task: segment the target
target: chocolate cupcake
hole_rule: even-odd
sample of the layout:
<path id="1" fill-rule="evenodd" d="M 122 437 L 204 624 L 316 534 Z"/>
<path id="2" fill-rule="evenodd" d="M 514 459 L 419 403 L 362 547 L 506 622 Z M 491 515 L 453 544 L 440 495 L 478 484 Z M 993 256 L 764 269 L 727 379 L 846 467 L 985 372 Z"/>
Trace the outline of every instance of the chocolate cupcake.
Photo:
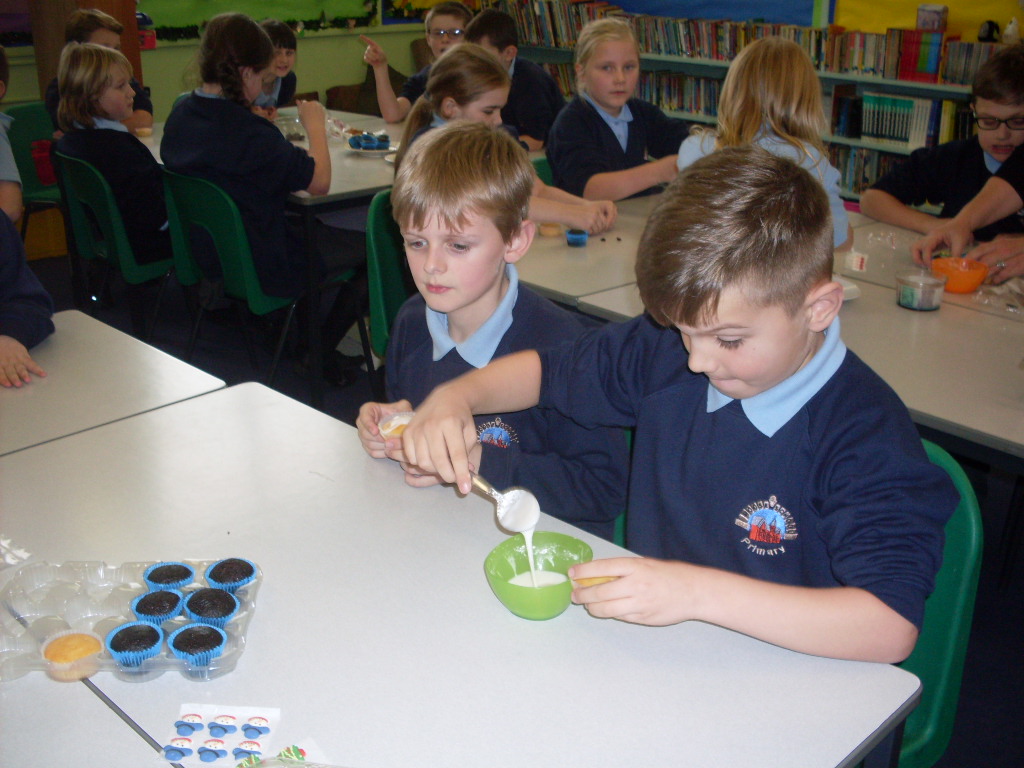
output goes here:
<path id="1" fill-rule="evenodd" d="M 131 608 L 138 620 L 158 625 L 180 614 L 183 599 L 183 595 L 179 590 L 166 589 L 147 592 L 133 599 L 131 604 Z"/>
<path id="2" fill-rule="evenodd" d="M 251 561 L 239 558 L 228 558 L 212 564 L 206 569 L 205 578 L 210 586 L 220 588 L 232 593 L 241 587 L 253 581 L 256 576 L 256 566 Z"/>
<path id="3" fill-rule="evenodd" d="M 227 636 L 223 629 L 205 624 L 188 624 L 172 633 L 168 639 L 168 646 L 174 655 L 194 667 L 204 667 L 209 665 L 211 661 L 222 653 L 227 640 Z"/>
<path id="4" fill-rule="evenodd" d="M 240 607 L 240 601 L 232 594 L 224 589 L 216 588 L 203 588 L 189 594 L 185 599 L 184 609 L 186 614 L 192 621 L 218 627 L 224 627 L 236 614 Z"/>
<path id="5" fill-rule="evenodd" d="M 143 661 L 156 655 L 160 652 L 163 643 L 164 633 L 160 627 L 145 621 L 137 621 L 125 624 L 113 630 L 107 635 L 106 642 L 107 649 L 114 661 L 123 667 L 138 667 Z"/>
<path id="6" fill-rule="evenodd" d="M 148 567 L 143 573 L 143 577 L 150 590 L 173 589 L 180 589 L 192 583 L 195 577 L 195 571 L 191 566 L 178 562 L 161 562 Z"/>

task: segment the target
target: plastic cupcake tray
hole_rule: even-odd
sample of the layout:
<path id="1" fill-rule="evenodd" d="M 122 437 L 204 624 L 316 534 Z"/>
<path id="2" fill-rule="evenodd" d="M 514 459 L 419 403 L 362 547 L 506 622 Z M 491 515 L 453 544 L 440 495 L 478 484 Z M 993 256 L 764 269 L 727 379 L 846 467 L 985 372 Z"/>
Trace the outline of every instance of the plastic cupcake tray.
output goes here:
<path id="1" fill-rule="evenodd" d="M 205 665 L 195 666 L 175 656 L 167 646 L 167 640 L 175 630 L 192 622 L 182 613 L 159 624 L 165 637 L 159 652 L 134 667 L 122 666 L 112 658 L 105 642 L 108 634 L 123 625 L 137 620 L 131 608 L 132 600 L 150 590 L 142 575 L 154 562 L 136 562 L 113 566 L 100 562 L 72 562 L 53 564 L 38 561 L 23 565 L 0 592 L 0 683 L 13 680 L 33 671 L 48 671 L 54 677 L 54 666 L 42 654 L 42 648 L 50 637 L 71 630 L 98 635 L 104 646 L 96 659 L 97 671 L 109 671 L 125 681 L 144 682 L 169 671 L 175 671 L 192 680 L 210 680 L 232 672 L 245 648 L 247 628 L 254 612 L 256 597 L 262 582 L 262 573 L 257 566 L 255 579 L 233 592 L 239 601 L 239 609 L 223 628 L 227 637 L 222 653 Z M 187 598 L 190 593 L 209 586 L 204 575 L 208 567 L 221 560 L 180 560 L 194 569 L 195 575 L 193 582 L 180 588 Z"/>

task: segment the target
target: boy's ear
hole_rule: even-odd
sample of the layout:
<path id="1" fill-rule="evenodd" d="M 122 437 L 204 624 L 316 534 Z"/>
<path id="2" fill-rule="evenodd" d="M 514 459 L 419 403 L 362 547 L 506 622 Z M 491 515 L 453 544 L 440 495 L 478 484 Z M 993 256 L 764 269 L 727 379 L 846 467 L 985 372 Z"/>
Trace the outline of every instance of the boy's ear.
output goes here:
<path id="1" fill-rule="evenodd" d="M 829 281 L 818 285 L 810 290 L 805 305 L 809 318 L 809 326 L 812 331 L 817 332 L 822 331 L 829 327 L 841 308 L 843 301 L 843 288 L 841 284 L 835 281 Z"/>
<path id="2" fill-rule="evenodd" d="M 510 45 L 500 51 L 500 59 L 506 66 L 510 66 L 518 54 L 518 48 L 514 45 Z"/>
<path id="3" fill-rule="evenodd" d="M 506 263 L 515 263 L 523 257 L 528 251 L 536 233 L 536 224 L 532 220 L 526 219 L 522 223 L 518 231 L 513 236 L 510 243 L 506 247 L 505 259 Z"/>

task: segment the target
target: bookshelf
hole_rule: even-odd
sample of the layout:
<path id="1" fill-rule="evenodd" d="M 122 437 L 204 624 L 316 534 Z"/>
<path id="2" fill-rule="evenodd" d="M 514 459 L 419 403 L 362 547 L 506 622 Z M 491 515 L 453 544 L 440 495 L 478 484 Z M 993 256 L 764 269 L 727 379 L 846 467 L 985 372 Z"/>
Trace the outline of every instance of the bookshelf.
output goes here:
<path id="1" fill-rule="evenodd" d="M 969 83 L 976 68 L 998 48 L 989 44 L 949 42 L 947 48 L 935 49 L 937 37 L 923 43 L 915 30 L 891 30 L 884 34 L 852 32 L 833 27 L 820 29 L 776 24 L 682 19 L 625 14 L 604 3 L 546 0 L 525 4 L 504 0 L 499 7 L 517 19 L 521 55 L 547 66 L 568 97 L 573 91 L 573 50 L 579 29 L 588 21 L 610 13 L 624 17 L 633 27 L 641 47 L 641 76 L 637 95 L 661 107 L 668 114 L 698 123 L 715 124 L 718 92 L 731 60 L 745 44 L 764 36 L 779 35 L 800 43 L 814 62 L 823 87 L 826 115 L 830 117 L 831 132 L 824 137 L 830 148 L 830 157 L 843 176 L 844 196 L 856 199 L 860 192 L 918 147 L 970 136 L 973 129 L 966 112 L 970 93 Z M 857 102 L 857 125 L 842 123 L 833 100 L 840 97 Z M 861 127 L 861 104 L 866 99 L 876 111 L 883 104 L 881 123 Z M 905 37 L 913 41 L 915 57 L 904 56 L 910 64 L 900 61 L 899 53 Z M 952 82 L 942 82 L 948 67 Z M 904 77 L 887 77 L 882 74 L 900 74 Z"/>

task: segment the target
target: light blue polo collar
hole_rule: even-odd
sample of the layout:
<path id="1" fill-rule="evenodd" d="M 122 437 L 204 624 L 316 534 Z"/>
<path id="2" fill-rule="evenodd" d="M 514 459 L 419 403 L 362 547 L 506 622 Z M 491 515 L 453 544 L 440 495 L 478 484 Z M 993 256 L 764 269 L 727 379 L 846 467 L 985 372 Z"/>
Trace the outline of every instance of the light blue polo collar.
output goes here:
<path id="1" fill-rule="evenodd" d="M 755 428 L 770 438 L 790 420 L 830 379 L 840 367 L 846 355 L 846 348 L 841 339 L 839 318 L 837 316 L 826 331 L 822 346 L 805 366 L 788 378 L 771 388 L 754 396 L 740 400 L 743 411 Z M 731 402 L 732 398 L 720 392 L 709 383 L 707 398 L 707 413 L 714 412 Z"/>
<path id="2" fill-rule="evenodd" d="M 94 117 L 94 123 L 93 127 L 96 129 L 105 129 L 125 132 L 129 132 L 127 127 L 120 122 L 101 117 Z"/>
<path id="3" fill-rule="evenodd" d="M 454 347 L 465 361 L 477 368 L 481 368 L 490 362 L 499 343 L 513 322 L 513 312 L 518 296 L 518 274 L 513 264 L 506 264 L 506 275 L 509 281 L 508 289 L 495 311 L 473 335 L 461 343 L 454 342 L 448 333 L 448 319 L 446 314 L 425 307 L 427 327 L 433 342 L 433 360 L 437 361 L 445 357 Z"/>
<path id="4" fill-rule="evenodd" d="M 582 92 L 582 96 L 597 112 L 610 128 L 625 153 L 628 141 L 629 124 L 633 119 L 628 103 L 623 105 L 622 109 L 619 116 L 613 116 L 600 106 L 586 93 L 586 92 Z"/>

